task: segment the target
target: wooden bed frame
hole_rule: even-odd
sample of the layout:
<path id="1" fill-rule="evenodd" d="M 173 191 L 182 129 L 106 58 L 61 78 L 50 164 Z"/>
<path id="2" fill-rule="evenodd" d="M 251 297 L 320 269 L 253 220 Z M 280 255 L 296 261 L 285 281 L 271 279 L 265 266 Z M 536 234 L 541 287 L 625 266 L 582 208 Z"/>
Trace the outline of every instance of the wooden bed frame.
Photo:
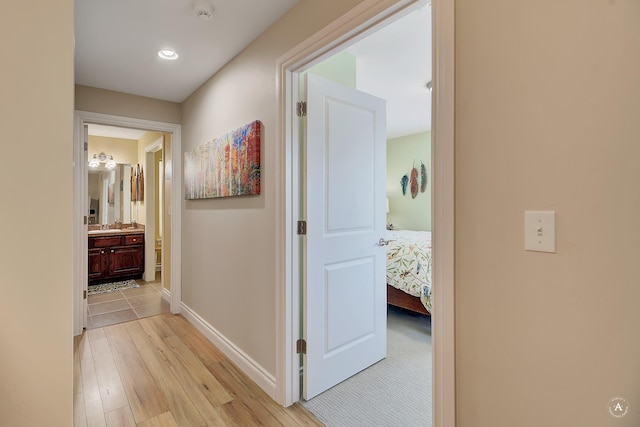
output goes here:
<path id="1" fill-rule="evenodd" d="M 418 313 L 430 315 L 422 303 L 419 297 L 416 297 L 406 293 L 390 285 L 387 285 L 387 303 L 391 305 L 409 310 Z"/>

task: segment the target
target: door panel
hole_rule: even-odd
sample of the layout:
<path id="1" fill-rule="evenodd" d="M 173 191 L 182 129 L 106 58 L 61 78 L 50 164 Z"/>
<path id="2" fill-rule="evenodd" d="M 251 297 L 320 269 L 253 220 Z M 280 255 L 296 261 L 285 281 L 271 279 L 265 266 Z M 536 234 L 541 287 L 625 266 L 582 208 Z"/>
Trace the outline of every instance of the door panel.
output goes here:
<path id="1" fill-rule="evenodd" d="M 380 360 L 386 356 L 386 317 L 385 248 L 376 244 L 385 234 L 386 140 L 385 115 L 385 101 L 309 74 L 307 78 L 306 159 L 305 205 L 307 225 L 304 289 L 304 335 L 307 342 L 307 352 L 304 358 L 303 398 L 309 399 Z"/>
<path id="2" fill-rule="evenodd" d="M 330 355 L 335 352 L 344 350 L 364 339 L 369 339 L 375 331 L 375 313 L 367 310 L 358 316 L 351 316 L 353 309 L 352 305 L 363 299 L 365 305 L 371 306 L 375 298 L 373 287 L 369 285 L 373 283 L 375 271 L 375 259 L 368 257 L 362 259 L 333 264 L 325 267 L 325 293 L 326 297 L 325 306 L 331 308 L 333 316 L 326 316 L 327 341 L 324 350 L 326 355 Z M 351 319 L 345 323 L 340 320 Z"/>
<path id="3" fill-rule="evenodd" d="M 326 99 L 326 120 L 330 125 L 327 130 L 325 168 L 324 174 L 327 180 L 326 194 L 327 220 L 327 232 L 362 230 L 372 231 L 374 226 L 374 212 L 372 208 L 375 200 L 373 174 L 374 147 L 372 143 L 375 130 L 371 126 L 375 119 L 372 111 L 360 109 L 335 99 Z"/>

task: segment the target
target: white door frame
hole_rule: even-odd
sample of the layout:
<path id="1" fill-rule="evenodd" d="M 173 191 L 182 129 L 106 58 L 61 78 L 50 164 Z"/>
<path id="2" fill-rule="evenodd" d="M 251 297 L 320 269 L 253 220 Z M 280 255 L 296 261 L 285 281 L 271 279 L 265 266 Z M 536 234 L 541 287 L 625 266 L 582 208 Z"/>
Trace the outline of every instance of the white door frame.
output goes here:
<path id="1" fill-rule="evenodd" d="M 76 110 L 74 114 L 74 154 L 73 159 L 74 165 L 73 176 L 74 180 L 73 251 L 73 257 L 75 261 L 73 267 L 73 335 L 80 335 L 85 325 L 83 290 L 86 289 L 87 280 L 86 227 L 83 222 L 86 214 L 86 179 L 87 169 L 86 158 L 84 153 L 83 134 L 84 125 L 89 123 L 127 127 L 168 133 L 172 134 L 171 154 L 172 202 L 170 209 L 170 225 L 172 238 L 171 247 L 171 296 L 170 300 L 171 312 L 176 314 L 180 312 L 181 293 L 181 242 L 182 180 L 181 125 L 172 123 L 159 122 Z"/>
<path id="2" fill-rule="evenodd" d="M 298 401 L 300 393 L 299 360 L 295 352 L 295 343 L 300 333 L 299 320 L 300 282 L 299 257 L 301 249 L 296 227 L 299 202 L 299 177 L 303 166 L 299 164 L 299 150 L 297 144 L 299 132 L 298 122 L 295 118 L 295 105 L 298 94 L 298 73 L 343 49 L 347 45 L 373 32 L 382 25 L 428 3 L 422 0 L 365 0 L 356 7 L 308 39 L 296 46 L 277 60 L 278 123 L 276 141 L 282 141 L 276 147 L 276 237 L 276 400 L 286 406 Z M 433 353 L 433 425 L 437 427 L 455 427 L 455 365 L 454 302 L 454 85 L 454 0 L 433 0 L 433 106 L 432 110 L 433 200 L 433 232 L 434 250 L 433 254 L 434 312 L 432 317 Z"/>
<path id="3" fill-rule="evenodd" d="M 144 281 L 154 281 L 156 274 L 155 232 L 156 217 L 155 212 L 155 188 L 157 184 L 155 178 L 155 153 L 164 149 L 164 136 L 162 136 L 146 147 L 145 148 L 144 172 L 147 176 L 144 181 L 145 185 L 145 263 Z M 162 206 L 158 215 L 162 216 L 164 211 Z M 159 191 L 163 191 L 162 187 Z"/>

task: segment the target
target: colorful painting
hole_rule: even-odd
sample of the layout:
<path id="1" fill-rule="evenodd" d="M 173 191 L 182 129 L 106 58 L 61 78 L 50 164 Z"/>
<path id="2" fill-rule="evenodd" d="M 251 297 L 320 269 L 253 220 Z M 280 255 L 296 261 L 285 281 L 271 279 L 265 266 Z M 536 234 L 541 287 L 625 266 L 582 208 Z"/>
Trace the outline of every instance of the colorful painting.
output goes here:
<path id="1" fill-rule="evenodd" d="M 260 158 L 261 136 L 261 123 L 257 120 L 251 123 L 199 146 L 190 151 L 185 153 L 184 165 L 185 183 L 185 199 L 190 200 L 223 197 L 251 195 L 260 195 Z"/>

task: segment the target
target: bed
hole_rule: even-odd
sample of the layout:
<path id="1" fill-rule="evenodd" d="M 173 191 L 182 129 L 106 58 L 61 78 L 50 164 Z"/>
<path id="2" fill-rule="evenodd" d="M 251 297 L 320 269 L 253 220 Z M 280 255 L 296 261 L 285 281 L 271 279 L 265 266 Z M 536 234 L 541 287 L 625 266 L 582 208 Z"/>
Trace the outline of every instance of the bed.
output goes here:
<path id="1" fill-rule="evenodd" d="M 390 242 L 387 247 L 387 303 L 394 306 L 425 314 L 431 314 L 431 232 L 425 231 L 399 230 L 387 230 L 387 238 Z"/>

